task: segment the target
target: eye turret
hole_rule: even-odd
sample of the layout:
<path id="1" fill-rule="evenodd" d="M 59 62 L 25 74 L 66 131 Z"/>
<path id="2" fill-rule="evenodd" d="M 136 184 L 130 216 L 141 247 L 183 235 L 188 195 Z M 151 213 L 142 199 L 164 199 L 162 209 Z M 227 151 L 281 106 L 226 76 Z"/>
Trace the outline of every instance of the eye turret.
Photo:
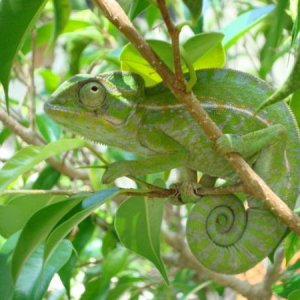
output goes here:
<path id="1" fill-rule="evenodd" d="M 80 101 L 85 108 L 89 111 L 93 111 L 101 107 L 103 104 L 105 100 L 106 96 L 106 90 L 104 86 L 101 83 L 97 82 L 88 82 L 82 86 L 79 92 Z"/>

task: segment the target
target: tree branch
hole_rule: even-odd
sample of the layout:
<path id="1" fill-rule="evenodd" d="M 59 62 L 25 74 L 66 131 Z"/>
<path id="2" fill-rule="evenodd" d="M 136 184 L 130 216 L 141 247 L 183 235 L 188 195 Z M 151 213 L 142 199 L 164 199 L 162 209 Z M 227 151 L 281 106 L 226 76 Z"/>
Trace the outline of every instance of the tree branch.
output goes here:
<path id="1" fill-rule="evenodd" d="M 28 144 L 32 144 L 34 145 L 41 146 L 45 145 L 41 137 L 29 129 L 25 128 L 12 118 L 2 109 L 0 109 L 0 119 L 3 123 L 3 124 L 9 128 L 18 136 L 24 141 Z M 47 161 L 50 165 L 58 171 L 65 175 L 69 176 L 71 178 L 81 179 L 84 180 L 88 179 L 86 172 L 79 171 L 53 158 L 49 158 Z"/>
<path id="2" fill-rule="evenodd" d="M 161 77 L 166 85 L 178 100 L 185 104 L 186 108 L 201 127 L 209 139 L 215 144 L 216 140 L 222 136 L 222 132 L 212 120 L 203 108 L 195 95 L 191 92 L 186 92 L 185 82 L 183 82 L 184 86 L 177 84 L 176 77 L 158 57 L 144 39 L 137 31 L 123 10 L 115 0 L 93 0 L 97 4 L 104 14 L 128 39 L 137 49 L 143 56 L 153 67 Z M 224 156 L 235 170 L 243 183 L 247 192 L 248 193 L 263 201 L 266 206 L 292 230 L 300 236 L 300 219 L 266 184 L 251 168 L 239 154 L 235 153 L 231 153 Z"/>

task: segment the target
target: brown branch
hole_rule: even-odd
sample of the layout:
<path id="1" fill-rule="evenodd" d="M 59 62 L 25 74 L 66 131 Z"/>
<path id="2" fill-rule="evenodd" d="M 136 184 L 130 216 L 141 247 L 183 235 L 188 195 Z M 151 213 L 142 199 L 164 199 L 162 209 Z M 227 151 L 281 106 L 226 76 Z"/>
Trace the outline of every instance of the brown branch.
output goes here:
<path id="1" fill-rule="evenodd" d="M 104 14 L 128 39 L 137 49 L 143 56 L 153 67 L 161 77 L 166 86 L 171 90 L 175 97 L 185 104 L 186 108 L 201 127 L 209 139 L 215 144 L 216 140 L 222 136 L 222 132 L 212 120 L 203 108 L 195 95 L 191 92 L 186 92 L 185 86 L 177 85 L 176 77 L 158 57 L 144 39 L 137 31 L 123 10 L 115 0 L 93 0 L 97 4 Z M 250 194 L 262 200 L 268 208 L 295 232 L 300 236 L 300 219 L 266 184 L 251 168 L 239 154 L 235 153 L 226 154 L 225 157 L 238 174 L 245 187 L 246 191 Z"/>
<path id="2" fill-rule="evenodd" d="M 46 144 L 43 141 L 40 136 L 39 136 L 34 132 L 26 128 L 21 125 L 11 117 L 2 109 L 0 109 L 0 119 L 3 123 L 3 124 L 9 128 L 18 136 L 24 141 L 28 144 L 34 144 L 32 145 L 42 146 Z M 86 173 L 72 168 L 69 166 L 53 158 L 49 158 L 47 161 L 50 165 L 58 171 L 65 175 L 69 176 L 70 178 L 86 180 L 88 177 Z"/>

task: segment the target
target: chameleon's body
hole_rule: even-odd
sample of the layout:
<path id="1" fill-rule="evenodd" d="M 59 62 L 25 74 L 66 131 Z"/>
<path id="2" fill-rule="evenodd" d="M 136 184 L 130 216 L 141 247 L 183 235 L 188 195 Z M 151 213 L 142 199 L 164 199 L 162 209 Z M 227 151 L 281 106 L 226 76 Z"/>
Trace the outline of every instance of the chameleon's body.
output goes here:
<path id="1" fill-rule="evenodd" d="M 45 107 L 47 113 L 61 124 L 90 139 L 142 155 L 148 158 L 135 161 L 123 161 L 112 164 L 104 175 L 104 181 L 111 181 L 119 176 L 128 175 L 137 176 L 179 167 L 187 167 L 212 176 L 226 178 L 233 175 L 232 169 L 226 160 L 216 150 L 195 121 L 180 102 L 161 84 L 151 88 L 144 88 L 140 78 L 126 73 L 109 73 L 94 78 L 90 76 L 77 76 L 60 87 L 51 100 Z M 219 141 L 219 149 L 224 152 L 238 151 L 252 164 L 254 169 L 279 196 L 293 209 L 299 189 L 300 167 L 299 134 L 293 117 L 285 103 L 279 103 L 269 107 L 254 117 L 255 110 L 272 92 L 271 88 L 265 83 L 249 75 L 231 70 L 206 70 L 197 72 L 198 80 L 193 90 L 210 116 L 226 134 L 239 134 L 240 137 L 228 135 Z M 249 208 L 245 209 L 241 201 L 232 195 L 224 196 L 203 197 L 194 207 L 189 217 L 187 227 L 187 237 L 191 250 L 201 263 L 212 270 L 223 273 L 239 273 L 248 269 L 272 252 L 284 234 L 286 227 L 256 199 L 247 199 Z"/>

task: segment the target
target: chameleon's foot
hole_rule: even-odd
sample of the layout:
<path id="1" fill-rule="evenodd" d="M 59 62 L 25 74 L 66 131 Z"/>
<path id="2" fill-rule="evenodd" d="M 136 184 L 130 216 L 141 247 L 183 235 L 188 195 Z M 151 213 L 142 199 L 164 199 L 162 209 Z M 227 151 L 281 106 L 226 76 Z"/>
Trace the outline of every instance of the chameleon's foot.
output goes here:
<path id="1" fill-rule="evenodd" d="M 175 190 L 174 194 L 169 198 L 171 204 L 180 205 L 182 205 L 188 203 L 194 203 L 199 200 L 199 195 L 197 195 L 197 188 L 201 187 L 198 183 L 192 182 L 185 182 L 181 183 L 171 184 L 170 188 Z"/>
<path id="2" fill-rule="evenodd" d="M 216 144 L 217 151 L 224 155 L 225 154 L 227 154 L 231 152 L 240 152 L 236 150 L 240 147 L 241 143 L 241 137 L 240 135 L 232 134 L 224 134 L 219 138 L 217 139 Z"/>
<path id="3" fill-rule="evenodd" d="M 110 164 L 104 173 L 102 177 L 102 182 L 105 183 L 110 183 L 114 181 L 116 179 L 123 176 L 129 175 L 131 174 L 130 167 L 128 161 L 120 161 Z"/>

